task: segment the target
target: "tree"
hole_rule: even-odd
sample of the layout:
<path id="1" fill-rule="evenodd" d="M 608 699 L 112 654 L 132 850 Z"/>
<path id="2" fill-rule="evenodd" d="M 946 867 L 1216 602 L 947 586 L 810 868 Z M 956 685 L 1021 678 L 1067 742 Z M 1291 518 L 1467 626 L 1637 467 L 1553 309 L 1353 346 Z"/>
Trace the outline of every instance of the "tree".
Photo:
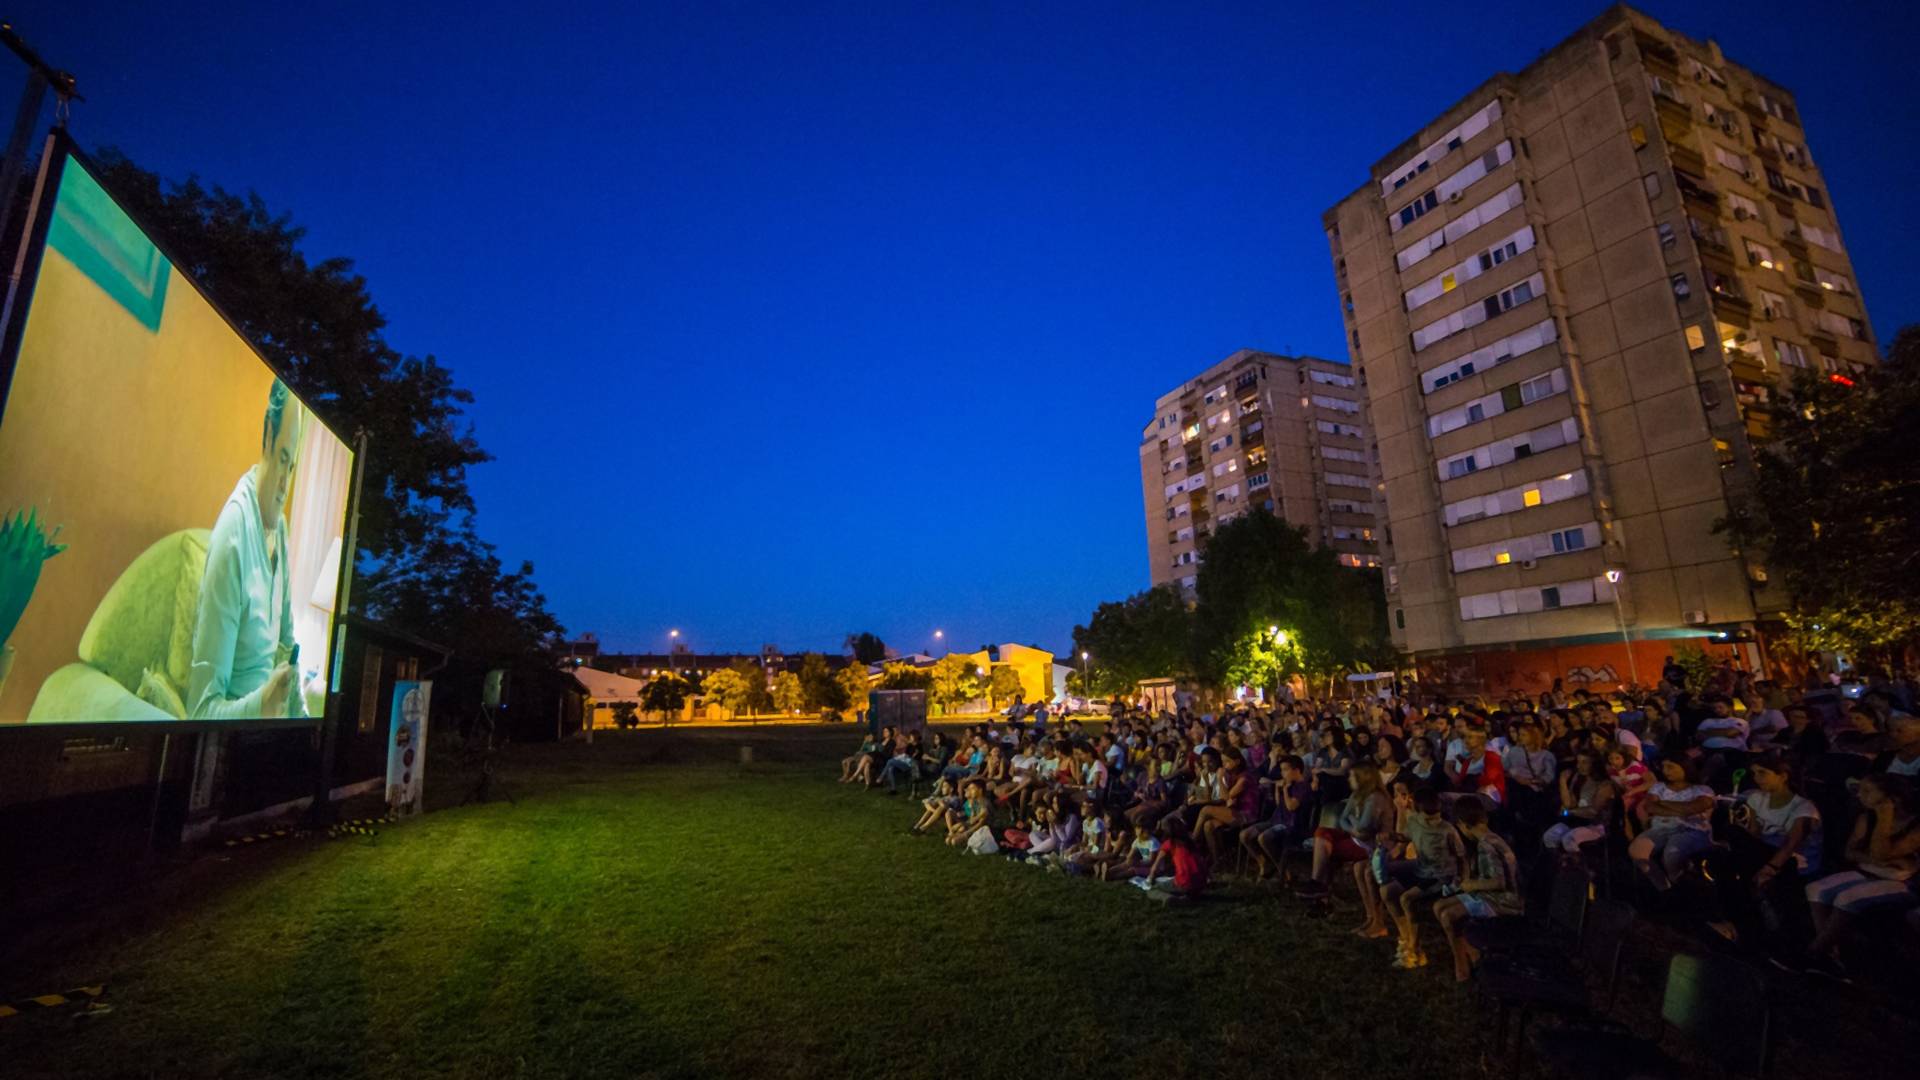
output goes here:
<path id="1" fill-rule="evenodd" d="M 930 673 L 929 702 L 950 712 L 960 704 L 971 701 L 981 696 L 981 681 L 976 662 L 970 655 L 955 653 L 942 658 L 933 665 Z"/>
<path id="2" fill-rule="evenodd" d="M 805 705 L 806 697 L 801 678 L 795 673 L 783 670 L 773 678 L 771 690 L 771 698 L 776 710 L 783 714 L 799 713 Z"/>
<path id="3" fill-rule="evenodd" d="M 867 709 L 871 682 L 865 665 L 854 663 L 844 668 L 835 675 L 834 681 L 845 696 L 844 703 L 837 707 L 850 709 L 857 717 Z"/>
<path id="4" fill-rule="evenodd" d="M 736 715 L 745 710 L 753 695 L 752 687 L 748 679 L 732 667 L 713 672 L 705 679 L 704 696 L 708 701 Z"/>
<path id="5" fill-rule="evenodd" d="M 693 689 L 689 682 L 675 675 L 665 674 L 653 678 L 642 689 L 640 701 L 641 707 L 648 712 L 659 712 L 669 717 L 680 712 Z"/>
<path id="6" fill-rule="evenodd" d="M 845 648 L 858 664 L 869 665 L 883 661 L 887 656 L 886 644 L 875 634 L 863 631 L 848 634 L 845 640 Z"/>
<path id="7" fill-rule="evenodd" d="M 1070 665 L 1092 669 L 1080 673 L 1080 693 L 1128 694 L 1140 680 L 1175 676 L 1188 671 L 1193 631 L 1192 613 L 1176 587 L 1160 586 L 1121 601 L 1100 604 L 1086 626 L 1076 626 L 1073 633 L 1074 649 Z M 1090 661 L 1080 661 L 1081 653 L 1089 654 Z"/>
<path id="8" fill-rule="evenodd" d="M 825 657 L 817 653 L 808 653 L 803 655 L 798 677 L 803 689 L 803 707 L 809 711 L 838 710 L 846 708 L 848 700 L 846 689 L 837 681 Z"/>
<path id="9" fill-rule="evenodd" d="M 610 707 L 616 727 L 623 730 L 638 726 L 638 705 L 631 701 L 619 701 L 613 703 Z"/>
<path id="10" fill-rule="evenodd" d="M 1775 411 L 1772 440 L 1756 452 L 1752 495 L 1734 500 L 1729 517 L 1719 523 L 1737 551 L 1748 551 L 1786 591 L 1789 635 L 1802 649 L 1844 652 L 1855 657 L 1873 657 L 1911 640 L 1920 628 L 1920 545 L 1913 540 L 1913 508 L 1920 505 L 1920 326 L 1909 326 L 1896 334 L 1883 363 L 1857 376 L 1800 371 L 1783 406 Z"/>
<path id="11" fill-rule="evenodd" d="M 891 690 L 908 689 L 931 689 L 933 680 L 930 672 L 918 668 L 910 662 L 901 661 L 885 664 L 878 688 Z"/>
<path id="12" fill-rule="evenodd" d="M 1018 672 L 1009 666 L 1002 665 L 991 668 L 988 690 L 992 704 L 997 707 L 1003 703 L 1023 694 L 1024 690 Z"/>
<path id="13" fill-rule="evenodd" d="M 1212 683 L 1272 686 L 1297 673 L 1330 678 L 1342 671 L 1373 668 L 1394 655 L 1386 631 L 1384 600 L 1377 571 L 1358 571 L 1340 566 L 1333 551 L 1308 545 L 1305 532 L 1260 509 L 1218 528 L 1211 539 L 1196 582 L 1192 660 L 1196 672 Z"/>
<path id="14" fill-rule="evenodd" d="M 362 429 L 370 436 L 355 553 L 353 609 L 450 645 L 489 666 L 542 654 L 551 660 L 561 629 L 535 586 L 529 562 L 509 572 L 474 529 L 476 508 L 467 484 L 467 469 L 489 460 L 464 415 L 473 398 L 433 356 L 403 356 L 381 334 L 387 323 L 349 259 L 335 257 L 312 263 L 300 249 L 306 233 L 286 214 L 274 215 L 258 196 L 205 187 L 195 178 L 169 184 L 110 148 L 97 156 L 103 181 L 155 235 L 182 269 L 194 276 L 321 417 L 347 437 Z"/>

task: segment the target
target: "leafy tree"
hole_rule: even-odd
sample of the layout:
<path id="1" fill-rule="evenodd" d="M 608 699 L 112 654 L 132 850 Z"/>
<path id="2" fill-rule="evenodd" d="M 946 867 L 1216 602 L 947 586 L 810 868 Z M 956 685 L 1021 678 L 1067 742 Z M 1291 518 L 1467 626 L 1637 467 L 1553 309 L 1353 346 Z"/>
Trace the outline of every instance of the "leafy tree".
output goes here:
<path id="1" fill-rule="evenodd" d="M 1104 694 L 1126 694 L 1142 679 L 1173 677 L 1189 670 L 1193 630 L 1193 615 L 1176 587 L 1160 586 L 1121 601 L 1101 603 L 1086 626 L 1075 626 L 1072 666 L 1092 668 L 1080 673 L 1081 693 Z M 1083 651 L 1092 657 L 1090 663 L 1078 660 Z"/>
<path id="2" fill-rule="evenodd" d="M 829 710 L 839 710 L 847 707 L 848 697 L 846 690 L 836 679 L 825 657 L 817 653 L 808 653 L 803 655 L 798 677 L 803 689 L 804 708 L 810 711 Z"/>
<path id="3" fill-rule="evenodd" d="M 992 703 L 997 706 L 1025 693 L 1018 672 L 1009 666 L 1002 665 L 991 669 L 988 690 Z"/>
<path id="4" fill-rule="evenodd" d="M 638 722 L 638 705 L 631 701 L 621 701 L 612 703 L 611 710 L 616 727 L 624 730 L 637 726 Z"/>
<path id="5" fill-rule="evenodd" d="M 476 507 L 467 485 L 467 469 L 488 460 L 464 414 L 473 398 L 435 358 L 403 355 L 384 340 L 385 320 L 349 259 L 335 257 L 313 262 L 300 250 L 306 232 L 286 214 L 273 214 L 258 196 L 205 187 L 195 178 L 168 184 L 111 149 L 98 157 L 105 184 L 150 228 L 182 268 L 202 282 L 237 324 L 331 425 L 346 435 L 365 429 L 369 442 L 359 522 L 353 609 L 448 644 L 489 665 L 542 653 L 551 659 L 562 631 L 533 582 L 530 562 L 509 572 L 474 528 Z"/>
<path id="6" fill-rule="evenodd" d="M 1787 593 L 1789 635 L 1802 649 L 1844 652 L 1856 657 L 1873 657 L 1911 639 L 1920 628 L 1920 544 L 1914 543 L 1914 508 L 1920 505 L 1920 326 L 1909 326 L 1896 335 L 1882 364 L 1846 383 L 1802 370 L 1791 385 L 1791 395 L 1776 412 L 1772 440 L 1755 454 L 1755 479 L 1751 496 L 1735 500 L 1729 518 L 1719 523 L 1738 550 L 1750 550 Z"/>
<path id="7" fill-rule="evenodd" d="M 871 687 L 871 681 L 864 665 L 853 663 L 844 668 L 834 676 L 834 682 L 845 696 L 844 702 L 836 707 L 850 709 L 857 717 L 866 711 Z"/>
<path id="8" fill-rule="evenodd" d="M 656 676 L 643 687 L 640 698 L 641 707 L 648 712 L 658 712 L 670 717 L 683 709 L 687 698 L 693 691 L 692 685 L 686 680 L 671 674 Z"/>
<path id="9" fill-rule="evenodd" d="M 845 649 L 861 665 L 869 665 L 883 661 L 887 654 L 886 645 L 876 634 L 862 631 L 848 634 L 845 640 Z"/>
<path id="10" fill-rule="evenodd" d="M 713 672 L 706 677 L 703 690 L 705 699 L 736 715 L 746 710 L 753 696 L 753 688 L 747 677 L 734 668 L 730 667 Z"/>
<path id="11" fill-rule="evenodd" d="M 929 702 L 950 712 L 958 705 L 981 697 L 981 680 L 975 660 L 968 654 L 949 654 L 933 664 L 930 674 Z"/>
<path id="12" fill-rule="evenodd" d="M 1331 550 L 1309 546 L 1305 533 L 1263 510 L 1250 513 L 1219 528 L 1210 541 L 1197 579 L 1192 660 L 1197 673 L 1214 684 L 1244 683 L 1269 687 L 1294 674 L 1332 677 L 1340 671 L 1374 667 L 1392 656 L 1378 574 L 1342 568 Z"/>
<path id="13" fill-rule="evenodd" d="M 771 710 L 773 702 L 765 671 L 756 661 L 742 657 L 733 660 L 728 669 L 739 674 L 746 685 L 740 712 L 765 712 Z"/>
<path id="14" fill-rule="evenodd" d="M 884 665 L 882 677 L 879 682 L 879 688 L 892 690 L 905 689 L 924 689 L 931 690 L 933 679 L 929 671 L 919 669 L 909 662 L 902 661 Z"/>
<path id="15" fill-rule="evenodd" d="M 775 709 L 782 714 L 792 714 L 801 712 L 806 702 L 806 695 L 800 676 L 794 672 L 782 671 L 773 678 L 770 694 Z"/>

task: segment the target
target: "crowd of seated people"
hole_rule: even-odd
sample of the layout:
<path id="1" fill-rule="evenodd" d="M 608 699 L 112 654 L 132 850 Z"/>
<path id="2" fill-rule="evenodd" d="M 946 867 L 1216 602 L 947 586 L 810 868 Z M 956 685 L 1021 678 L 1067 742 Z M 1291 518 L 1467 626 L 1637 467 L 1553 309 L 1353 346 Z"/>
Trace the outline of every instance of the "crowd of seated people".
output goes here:
<path id="1" fill-rule="evenodd" d="M 1116 707 L 1103 721 L 1000 718 L 954 735 L 883 731 L 842 762 L 842 781 L 925 794 L 912 832 L 1065 872 L 1190 899 L 1221 877 L 1295 892 L 1319 915 L 1351 889 L 1363 916 L 1355 934 L 1395 942 L 1392 964 L 1409 969 L 1429 964 L 1428 945 L 1443 942 L 1456 979 L 1468 980 L 1478 957 L 1466 924 L 1517 915 L 1554 868 L 1572 863 L 1619 876 L 1621 889 L 1648 910 L 1707 927 L 1779 965 L 1847 979 L 1847 951 L 1890 935 L 1920 933 L 1920 822 L 1913 785 L 1920 770 L 1920 731 L 1909 682 L 1882 682 L 1854 700 L 1832 692 L 1795 697 L 1724 667 L 1724 684 L 1689 695 L 1672 665 L 1655 690 L 1601 694 L 1579 691 L 1419 703 L 1398 698 L 1235 705 L 1213 715 Z"/>

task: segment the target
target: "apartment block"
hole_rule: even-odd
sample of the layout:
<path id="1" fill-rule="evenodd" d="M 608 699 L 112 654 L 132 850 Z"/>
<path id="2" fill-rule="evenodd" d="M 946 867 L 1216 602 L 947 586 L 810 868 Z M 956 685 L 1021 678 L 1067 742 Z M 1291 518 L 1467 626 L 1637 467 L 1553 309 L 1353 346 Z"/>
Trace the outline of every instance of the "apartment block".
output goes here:
<path id="1" fill-rule="evenodd" d="M 1310 357 L 1290 357 L 1242 349 L 1156 400 L 1154 419 L 1143 430 L 1139 454 L 1152 584 L 1174 584 L 1191 595 L 1208 538 L 1221 524 L 1260 507 L 1306 530 L 1310 541 L 1334 550 L 1347 566 L 1379 566 L 1381 549 L 1376 530 L 1376 477 L 1370 451 L 1372 438 L 1362 393 L 1348 364 Z"/>
<path id="2" fill-rule="evenodd" d="M 1687 638 L 1709 645 L 1748 640 L 1784 602 L 1757 555 L 1734 551 L 1713 526 L 1751 483 L 1753 449 L 1768 438 L 1771 411 L 1796 371 L 1842 380 L 1878 360 L 1829 191 L 1790 90 L 1724 56 L 1717 43 L 1686 37 L 1623 5 L 1611 9 L 1520 71 L 1492 77 L 1375 163 L 1365 184 L 1323 215 L 1354 369 L 1367 396 L 1384 490 L 1389 619 L 1397 642 L 1442 684 L 1483 686 L 1652 682 L 1659 659 Z"/>

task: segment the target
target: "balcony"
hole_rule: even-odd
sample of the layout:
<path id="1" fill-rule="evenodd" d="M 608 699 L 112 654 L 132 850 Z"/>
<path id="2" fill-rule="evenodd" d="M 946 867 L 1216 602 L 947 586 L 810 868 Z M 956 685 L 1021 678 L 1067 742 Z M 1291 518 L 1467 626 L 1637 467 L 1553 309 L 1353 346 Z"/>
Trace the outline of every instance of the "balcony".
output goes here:
<path id="1" fill-rule="evenodd" d="M 1675 184 L 1684 200 L 1710 209 L 1718 213 L 1719 193 L 1699 177 L 1676 169 L 1674 173 Z"/>
<path id="2" fill-rule="evenodd" d="M 1697 174 L 1706 172 L 1706 161 L 1702 154 L 1690 146 L 1669 140 L 1668 146 L 1670 158 L 1675 166 Z"/>

